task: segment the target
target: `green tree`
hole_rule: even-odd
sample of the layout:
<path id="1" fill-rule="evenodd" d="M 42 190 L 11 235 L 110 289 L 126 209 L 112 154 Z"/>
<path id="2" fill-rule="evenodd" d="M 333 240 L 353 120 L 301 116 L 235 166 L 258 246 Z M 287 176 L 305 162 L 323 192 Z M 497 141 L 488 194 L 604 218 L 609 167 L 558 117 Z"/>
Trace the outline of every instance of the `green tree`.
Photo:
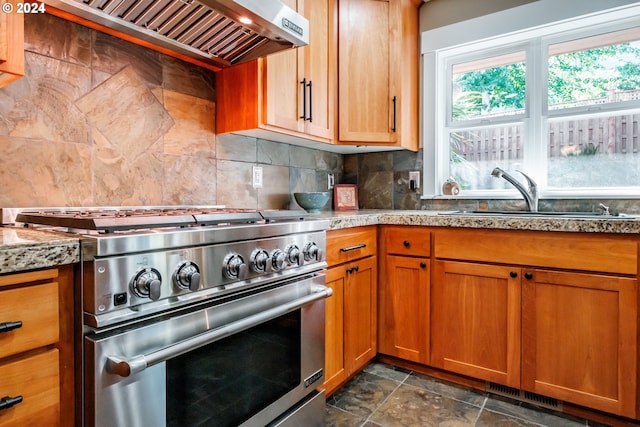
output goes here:
<path id="1" fill-rule="evenodd" d="M 637 43 L 622 43 L 617 45 L 600 47 L 585 50 L 554 55 L 549 58 L 548 77 L 548 93 L 550 105 L 606 97 L 609 89 L 624 90 L 632 90 L 640 88 L 640 49 Z M 460 96 L 456 99 L 453 111 L 453 118 L 477 117 L 483 114 L 524 108 L 526 100 L 525 95 L 525 87 L 526 71 L 524 63 L 515 63 L 454 75 L 454 83 Z"/>
<path id="2" fill-rule="evenodd" d="M 525 63 L 516 63 L 458 75 L 454 82 L 460 89 L 463 95 L 458 99 L 454 108 L 454 118 L 478 116 L 485 112 L 490 112 L 498 110 L 524 108 L 525 98 L 524 94 L 525 88 Z"/>

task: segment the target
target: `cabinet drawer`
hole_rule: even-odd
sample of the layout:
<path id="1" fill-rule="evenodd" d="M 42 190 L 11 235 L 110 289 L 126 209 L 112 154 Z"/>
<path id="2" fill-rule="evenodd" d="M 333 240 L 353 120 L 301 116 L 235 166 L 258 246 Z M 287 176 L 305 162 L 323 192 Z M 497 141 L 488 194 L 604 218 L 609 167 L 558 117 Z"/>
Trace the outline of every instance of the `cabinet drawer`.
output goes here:
<path id="1" fill-rule="evenodd" d="M 627 236 L 599 235 L 595 233 L 575 233 L 497 230 L 442 230 L 434 231 L 434 256 L 441 259 L 451 259 L 555 268 L 637 275 L 638 267 L 638 241 Z"/>
<path id="2" fill-rule="evenodd" d="M 0 323 L 11 322 L 22 322 L 22 327 L 0 333 L 0 358 L 43 346 L 56 343 L 59 337 L 58 282 L 47 283 L 0 291 Z"/>
<path id="3" fill-rule="evenodd" d="M 407 256 L 430 257 L 430 238 L 431 234 L 430 230 L 421 227 L 411 226 L 385 226 L 383 229 L 387 254 L 403 255 Z"/>
<path id="4" fill-rule="evenodd" d="M 20 427 L 33 425 L 50 426 L 59 426 L 60 400 L 59 377 L 59 358 L 57 349 L 53 349 L 44 353 L 0 365 L 0 397 L 8 396 L 12 398 L 22 395 L 22 401 L 9 408 L 0 410 L 0 427 Z"/>
<path id="5" fill-rule="evenodd" d="M 331 230 L 327 232 L 327 263 L 331 266 L 369 256 L 375 255 L 377 250 L 376 243 L 376 227 L 362 227 L 339 230 Z"/>

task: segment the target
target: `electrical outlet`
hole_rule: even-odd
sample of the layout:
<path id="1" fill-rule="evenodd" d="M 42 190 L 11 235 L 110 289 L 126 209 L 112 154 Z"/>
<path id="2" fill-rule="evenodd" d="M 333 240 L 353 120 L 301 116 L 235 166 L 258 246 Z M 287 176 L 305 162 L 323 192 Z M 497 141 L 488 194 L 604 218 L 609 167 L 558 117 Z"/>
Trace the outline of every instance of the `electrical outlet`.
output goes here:
<path id="1" fill-rule="evenodd" d="M 409 182 L 414 181 L 414 187 L 412 188 L 416 189 L 420 188 L 420 172 L 418 171 L 410 171 L 409 174 Z"/>
<path id="2" fill-rule="evenodd" d="M 330 172 L 327 176 L 327 186 L 328 190 L 332 190 L 334 186 L 335 181 L 334 180 L 334 175 L 331 173 Z"/>
<path id="3" fill-rule="evenodd" d="M 252 170 L 252 184 L 253 188 L 262 188 L 263 186 L 263 171 L 262 167 L 256 166 L 254 166 Z"/>

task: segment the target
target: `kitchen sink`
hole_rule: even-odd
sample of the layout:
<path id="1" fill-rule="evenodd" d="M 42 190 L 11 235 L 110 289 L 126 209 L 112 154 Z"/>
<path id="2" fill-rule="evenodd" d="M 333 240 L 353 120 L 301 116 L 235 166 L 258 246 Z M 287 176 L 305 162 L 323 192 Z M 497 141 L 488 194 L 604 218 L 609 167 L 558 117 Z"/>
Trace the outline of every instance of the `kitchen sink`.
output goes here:
<path id="1" fill-rule="evenodd" d="M 597 212 L 592 212 L 568 211 L 564 212 L 550 211 L 538 211 L 534 212 L 530 211 L 512 211 L 508 210 L 502 211 L 463 210 L 461 210 L 442 213 L 446 215 L 482 216 L 494 217 L 505 216 L 531 217 L 544 218 L 574 218 L 597 219 L 635 219 L 639 216 L 621 213 L 617 213 L 605 214 Z"/>

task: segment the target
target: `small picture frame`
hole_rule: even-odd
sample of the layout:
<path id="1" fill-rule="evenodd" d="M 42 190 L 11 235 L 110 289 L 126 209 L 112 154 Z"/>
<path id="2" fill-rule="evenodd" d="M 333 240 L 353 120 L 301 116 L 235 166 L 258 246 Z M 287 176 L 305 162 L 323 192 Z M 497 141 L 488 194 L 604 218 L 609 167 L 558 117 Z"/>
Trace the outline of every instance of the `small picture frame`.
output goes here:
<path id="1" fill-rule="evenodd" d="M 357 185 L 353 184 L 335 184 L 334 187 L 334 208 L 336 211 L 351 210 L 355 210 L 359 209 L 358 204 L 358 194 Z"/>

